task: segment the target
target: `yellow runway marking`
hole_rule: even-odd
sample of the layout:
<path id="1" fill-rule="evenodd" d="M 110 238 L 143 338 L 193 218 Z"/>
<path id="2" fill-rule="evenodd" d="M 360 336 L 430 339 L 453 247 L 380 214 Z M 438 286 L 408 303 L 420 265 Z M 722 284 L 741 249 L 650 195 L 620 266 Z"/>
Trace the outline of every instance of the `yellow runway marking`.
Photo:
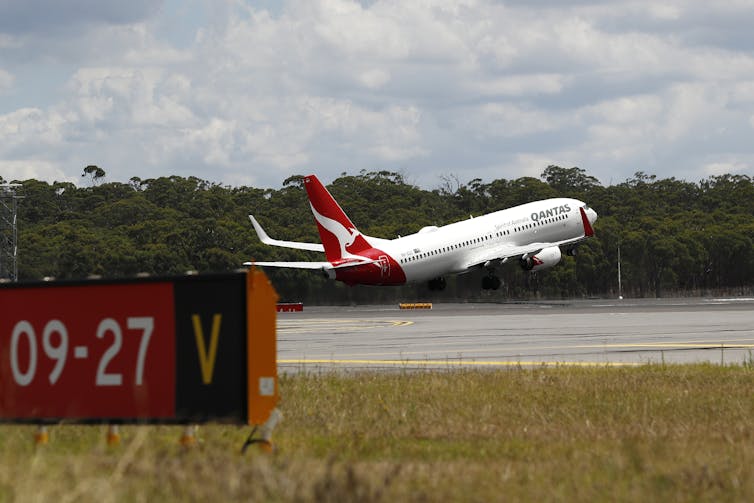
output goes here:
<path id="1" fill-rule="evenodd" d="M 441 360 L 380 360 L 338 359 L 283 359 L 278 361 L 279 364 L 297 364 L 301 365 L 312 364 L 355 365 L 361 365 L 419 367 L 423 366 L 460 367 L 472 366 L 487 367 L 545 366 L 550 367 L 564 366 L 583 367 L 603 367 L 636 366 L 642 365 L 642 363 L 612 362 L 585 362 L 563 361 L 463 361 Z"/>
<path id="2" fill-rule="evenodd" d="M 698 342 L 659 343 L 607 344 L 584 345 L 572 346 L 574 348 L 697 348 L 702 349 L 711 348 L 715 349 L 748 348 L 754 348 L 754 344 L 745 344 L 734 341 L 724 342 L 708 342 L 700 341 Z"/>

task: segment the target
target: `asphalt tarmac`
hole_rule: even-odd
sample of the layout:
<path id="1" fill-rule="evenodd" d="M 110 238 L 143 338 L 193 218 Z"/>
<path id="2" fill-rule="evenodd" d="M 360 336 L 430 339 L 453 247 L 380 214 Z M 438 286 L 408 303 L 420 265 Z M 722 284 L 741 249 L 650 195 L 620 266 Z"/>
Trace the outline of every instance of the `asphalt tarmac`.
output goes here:
<path id="1" fill-rule="evenodd" d="M 434 304 L 432 310 L 402 310 L 397 306 L 321 307 L 305 306 L 302 313 L 278 313 L 278 361 L 280 372 L 378 369 L 382 370 L 456 368 L 502 368 L 515 366 L 568 365 L 639 365 L 647 363 L 674 363 L 707 362 L 717 364 L 754 363 L 754 298 L 599 300 L 489 304 Z"/>

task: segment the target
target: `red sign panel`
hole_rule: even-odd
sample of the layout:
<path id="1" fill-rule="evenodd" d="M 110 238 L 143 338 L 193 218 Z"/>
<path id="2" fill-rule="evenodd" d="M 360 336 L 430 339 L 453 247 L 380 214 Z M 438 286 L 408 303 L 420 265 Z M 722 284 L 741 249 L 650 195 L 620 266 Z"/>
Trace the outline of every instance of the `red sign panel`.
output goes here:
<path id="1" fill-rule="evenodd" d="M 175 415 L 176 365 L 173 285 L 169 282 L 82 285 L 72 285 L 0 289 L 0 418 L 92 418 L 115 419 L 170 418 Z"/>

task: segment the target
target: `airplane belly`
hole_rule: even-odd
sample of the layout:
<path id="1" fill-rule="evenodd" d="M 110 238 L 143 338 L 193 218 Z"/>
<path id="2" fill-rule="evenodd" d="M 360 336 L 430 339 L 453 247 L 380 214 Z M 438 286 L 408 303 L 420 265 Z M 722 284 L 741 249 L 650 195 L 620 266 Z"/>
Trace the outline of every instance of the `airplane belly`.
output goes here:
<path id="1" fill-rule="evenodd" d="M 456 269 L 451 258 L 445 259 L 438 259 L 422 262 L 407 264 L 404 267 L 407 282 L 421 282 L 426 281 L 450 274 L 454 274 Z"/>

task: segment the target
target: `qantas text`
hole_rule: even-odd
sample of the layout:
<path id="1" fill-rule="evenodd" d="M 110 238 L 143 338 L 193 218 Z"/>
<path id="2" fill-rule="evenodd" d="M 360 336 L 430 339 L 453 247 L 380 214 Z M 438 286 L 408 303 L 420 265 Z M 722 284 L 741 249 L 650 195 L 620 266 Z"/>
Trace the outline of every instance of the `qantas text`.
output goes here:
<path id="1" fill-rule="evenodd" d="M 539 219 L 543 219 L 569 213 L 571 210 L 569 204 L 558 206 L 550 209 L 541 211 L 537 213 L 535 212 L 531 214 L 531 219 L 534 221 L 538 221 Z"/>

